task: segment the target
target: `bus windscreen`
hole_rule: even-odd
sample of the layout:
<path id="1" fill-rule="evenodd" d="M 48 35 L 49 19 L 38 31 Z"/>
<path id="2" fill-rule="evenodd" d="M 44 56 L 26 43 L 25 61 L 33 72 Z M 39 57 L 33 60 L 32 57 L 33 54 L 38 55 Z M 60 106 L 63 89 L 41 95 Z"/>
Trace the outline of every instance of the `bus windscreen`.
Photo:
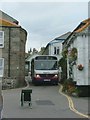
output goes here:
<path id="1" fill-rule="evenodd" d="M 58 69 L 57 65 L 57 61 L 53 60 L 52 61 L 48 60 L 39 60 L 37 61 L 36 59 L 35 64 L 35 69 L 38 70 L 57 70 Z"/>

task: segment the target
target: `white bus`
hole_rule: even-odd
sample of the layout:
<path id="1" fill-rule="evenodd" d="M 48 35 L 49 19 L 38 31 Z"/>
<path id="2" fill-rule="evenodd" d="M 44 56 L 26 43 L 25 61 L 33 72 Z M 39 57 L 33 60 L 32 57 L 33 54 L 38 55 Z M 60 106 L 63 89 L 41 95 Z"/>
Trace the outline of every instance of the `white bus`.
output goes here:
<path id="1" fill-rule="evenodd" d="M 31 65 L 31 73 L 32 83 L 37 84 L 44 83 L 49 82 L 47 83 L 52 83 L 57 85 L 59 80 L 59 73 L 58 64 L 58 60 L 56 56 L 42 55 L 38 55 L 40 56 L 36 56 L 33 60 L 32 58 Z"/>

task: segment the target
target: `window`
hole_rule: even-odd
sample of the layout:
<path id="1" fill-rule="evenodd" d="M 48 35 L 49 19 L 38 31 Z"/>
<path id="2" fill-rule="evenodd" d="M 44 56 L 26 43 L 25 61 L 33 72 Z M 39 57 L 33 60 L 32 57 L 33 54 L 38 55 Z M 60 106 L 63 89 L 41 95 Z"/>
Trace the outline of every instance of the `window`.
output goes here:
<path id="1" fill-rule="evenodd" d="M 0 77 L 3 77 L 4 65 L 4 58 L 0 58 Z"/>
<path id="2" fill-rule="evenodd" d="M 0 31 L 0 48 L 3 48 L 4 46 L 4 31 Z"/>
<path id="3" fill-rule="evenodd" d="M 57 55 L 59 55 L 59 50 L 60 50 L 58 46 L 57 48 Z"/>
<path id="4" fill-rule="evenodd" d="M 59 47 L 54 47 L 54 55 L 57 55 L 55 54 L 59 55 L 60 54 L 60 50 Z"/>
<path id="5" fill-rule="evenodd" d="M 54 54 L 56 54 L 56 47 L 54 47 Z"/>
<path id="6" fill-rule="evenodd" d="M 44 56 L 38 56 L 34 59 L 37 60 L 57 60 L 57 57 L 53 56 L 44 55 L 46 56 L 42 55 Z"/>

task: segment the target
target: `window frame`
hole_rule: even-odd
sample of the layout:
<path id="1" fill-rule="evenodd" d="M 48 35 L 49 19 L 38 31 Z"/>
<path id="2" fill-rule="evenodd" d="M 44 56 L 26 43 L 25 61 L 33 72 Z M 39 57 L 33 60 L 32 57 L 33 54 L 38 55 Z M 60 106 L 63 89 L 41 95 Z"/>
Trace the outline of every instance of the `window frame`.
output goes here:
<path id="1" fill-rule="evenodd" d="M 0 48 L 3 48 L 4 46 L 4 31 L 1 31 L 0 29 Z M 1 34 L 2 32 L 2 36 Z"/>
<path id="2" fill-rule="evenodd" d="M 54 55 L 59 55 L 60 53 L 60 47 L 58 46 L 56 47 L 55 45 L 54 50 Z"/>
<path id="3" fill-rule="evenodd" d="M 0 58 L 1 65 L 0 66 L 0 77 L 3 77 L 4 73 L 4 58 Z"/>

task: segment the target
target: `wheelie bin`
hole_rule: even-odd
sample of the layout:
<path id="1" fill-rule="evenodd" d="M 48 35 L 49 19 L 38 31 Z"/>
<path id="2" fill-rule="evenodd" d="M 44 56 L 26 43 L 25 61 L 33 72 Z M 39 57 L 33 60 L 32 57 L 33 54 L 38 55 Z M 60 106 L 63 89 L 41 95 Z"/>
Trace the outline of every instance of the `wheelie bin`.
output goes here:
<path id="1" fill-rule="evenodd" d="M 31 97 L 32 89 L 22 89 L 21 92 L 21 106 L 25 105 L 23 104 L 27 102 L 28 102 L 29 106 L 32 107 Z"/>

